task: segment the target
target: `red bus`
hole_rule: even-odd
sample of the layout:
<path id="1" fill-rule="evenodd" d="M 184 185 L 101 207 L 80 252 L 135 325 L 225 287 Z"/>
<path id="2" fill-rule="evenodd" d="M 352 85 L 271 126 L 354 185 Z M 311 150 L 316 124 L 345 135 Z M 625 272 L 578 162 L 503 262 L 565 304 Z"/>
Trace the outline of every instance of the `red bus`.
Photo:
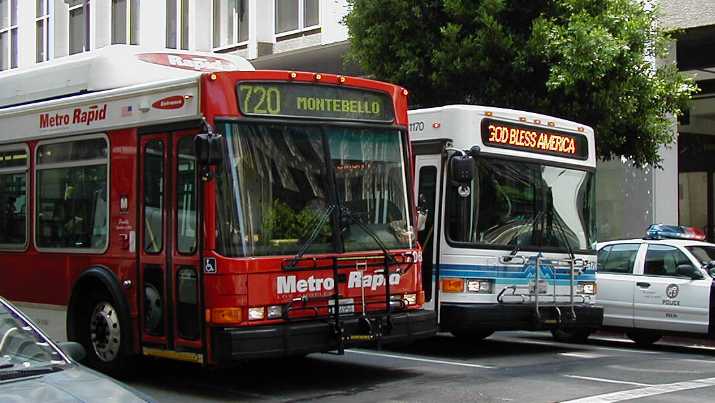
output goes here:
<path id="1" fill-rule="evenodd" d="M 407 129 L 407 91 L 397 86 L 360 78 L 303 72 L 257 71 L 244 59 L 225 55 L 167 51 L 149 51 L 121 45 L 0 74 L 0 295 L 17 303 L 56 338 L 77 341 L 86 347 L 89 365 L 108 371 L 121 370 L 136 355 L 156 356 L 216 366 L 252 358 L 338 351 L 351 346 L 412 340 L 435 334 L 435 314 L 422 309 L 421 253 L 415 241 L 411 154 Z"/>

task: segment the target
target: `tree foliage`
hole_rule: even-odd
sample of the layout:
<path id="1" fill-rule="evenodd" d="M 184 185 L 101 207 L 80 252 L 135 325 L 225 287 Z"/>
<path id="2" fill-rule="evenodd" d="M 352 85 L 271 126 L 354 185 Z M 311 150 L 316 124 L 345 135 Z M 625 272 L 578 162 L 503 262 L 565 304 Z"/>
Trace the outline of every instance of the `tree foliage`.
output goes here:
<path id="1" fill-rule="evenodd" d="M 639 166 L 660 163 L 659 146 L 673 143 L 672 117 L 682 114 L 697 87 L 672 64 L 656 64 L 655 61 L 665 56 L 671 37 L 657 25 L 658 11 L 649 0 L 348 0 L 352 8 L 345 21 L 349 29 L 351 46 L 348 57 L 377 79 L 398 83 L 411 90 L 412 104 L 424 107 L 460 103 L 477 104 L 534 111 L 573 120 L 595 127 L 599 156 L 606 159 L 621 156 L 631 159 Z"/>

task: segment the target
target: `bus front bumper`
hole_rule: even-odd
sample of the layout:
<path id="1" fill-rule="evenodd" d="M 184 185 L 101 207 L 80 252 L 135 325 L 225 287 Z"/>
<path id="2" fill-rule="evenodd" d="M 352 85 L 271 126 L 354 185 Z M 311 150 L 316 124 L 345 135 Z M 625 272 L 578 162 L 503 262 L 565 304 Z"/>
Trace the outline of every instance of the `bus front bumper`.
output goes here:
<path id="1" fill-rule="evenodd" d="M 231 362 L 249 359 L 277 357 L 296 356 L 317 352 L 325 352 L 337 349 L 337 338 L 334 332 L 334 326 L 326 321 L 312 320 L 289 322 L 277 325 L 228 328 L 214 328 L 212 332 L 212 347 L 214 361 L 219 364 L 227 364 Z M 403 343 L 436 335 L 436 319 L 434 311 L 419 310 L 391 313 L 392 329 L 380 337 L 380 343 Z M 361 333 L 358 317 L 341 318 L 345 335 L 356 335 Z M 375 344 L 377 340 L 369 341 L 348 341 L 344 343 L 344 348 Z M 385 314 L 368 316 L 373 320 L 385 319 Z"/>
<path id="2" fill-rule="evenodd" d="M 444 331 L 475 330 L 495 331 L 508 330 L 546 330 L 555 329 L 560 327 L 569 328 L 597 329 L 601 326 L 603 319 L 603 307 L 590 304 L 574 304 L 575 319 L 570 317 L 571 306 L 567 304 L 557 304 L 561 316 L 553 306 L 541 305 L 537 317 L 534 304 L 476 304 L 442 303 L 440 315 L 440 329 Z"/>

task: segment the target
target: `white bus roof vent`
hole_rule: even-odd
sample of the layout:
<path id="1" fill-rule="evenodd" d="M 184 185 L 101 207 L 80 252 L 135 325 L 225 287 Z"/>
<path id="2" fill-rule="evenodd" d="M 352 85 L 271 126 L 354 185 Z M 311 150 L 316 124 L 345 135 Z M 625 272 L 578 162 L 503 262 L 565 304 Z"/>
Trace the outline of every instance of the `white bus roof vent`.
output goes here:
<path id="1" fill-rule="evenodd" d="M 239 56 L 201 52 L 192 52 L 169 49 L 155 50 L 129 45 L 113 45 L 93 51 L 60 58 L 26 68 L 11 70 L 0 73 L 0 108 L 58 98 L 84 93 L 101 91 L 149 83 L 154 83 L 184 78 L 198 77 L 201 73 L 223 71 L 253 71 L 254 67 L 245 59 Z"/>

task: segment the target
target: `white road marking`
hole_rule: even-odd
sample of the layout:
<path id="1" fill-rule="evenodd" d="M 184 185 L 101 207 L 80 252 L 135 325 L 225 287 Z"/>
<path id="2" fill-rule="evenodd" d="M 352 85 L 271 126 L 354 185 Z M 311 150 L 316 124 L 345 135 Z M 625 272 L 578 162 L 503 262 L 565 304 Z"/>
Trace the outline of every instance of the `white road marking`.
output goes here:
<path id="1" fill-rule="evenodd" d="M 567 348 L 572 349 L 576 347 L 581 348 L 587 348 L 592 350 L 615 351 L 642 354 L 663 354 L 659 351 L 649 351 L 634 349 L 622 348 L 604 347 L 590 344 L 579 346 L 572 344 L 556 342 L 544 341 L 514 337 L 499 337 L 494 340 L 506 340 L 512 342 L 522 343 L 527 344 L 538 345 Z"/>
<path id="2" fill-rule="evenodd" d="M 609 365 L 608 368 L 611 368 L 626 371 L 637 372 L 641 373 L 645 372 L 650 373 L 656 373 L 693 374 L 698 374 L 703 371 L 691 370 L 663 369 L 655 368 L 630 367 L 621 365 Z"/>
<path id="3" fill-rule="evenodd" d="M 485 365 L 475 364 L 463 362 L 454 361 L 450 361 L 431 359 L 414 357 L 402 355 L 380 353 L 376 352 L 368 351 L 364 351 L 351 349 L 349 350 L 345 350 L 346 353 L 350 353 L 357 354 L 380 357 L 391 358 L 404 360 L 438 364 L 458 366 L 476 368 L 488 369 L 492 369 L 495 367 Z"/>
<path id="4" fill-rule="evenodd" d="M 567 352 L 565 353 L 559 353 L 559 355 L 570 357 L 580 358 L 591 359 L 599 358 L 608 357 L 608 355 L 594 353 L 584 352 Z"/>
<path id="5" fill-rule="evenodd" d="M 563 402 L 561 403 L 610 403 L 647 397 L 681 391 L 715 386 L 715 378 L 705 378 L 703 379 L 666 384 L 649 386 L 641 388 L 598 395 L 591 396 Z"/>
<path id="6" fill-rule="evenodd" d="M 598 382 L 612 383 L 617 384 L 622 384 L 638 386 L 654 386 L 654 385 L 635 382 L 624 381 L 607 379 L 603 378 L 590 377 L 574 375 L 563 375 L 566 377 L 577 379 L 593 381 Z"/>
<path id="7" fill-rule="evenodd" d="M 680 359 L 683 361 L 694 362 L 698 363 L 715 364 L 715 360 L 696 359 Z"/>

